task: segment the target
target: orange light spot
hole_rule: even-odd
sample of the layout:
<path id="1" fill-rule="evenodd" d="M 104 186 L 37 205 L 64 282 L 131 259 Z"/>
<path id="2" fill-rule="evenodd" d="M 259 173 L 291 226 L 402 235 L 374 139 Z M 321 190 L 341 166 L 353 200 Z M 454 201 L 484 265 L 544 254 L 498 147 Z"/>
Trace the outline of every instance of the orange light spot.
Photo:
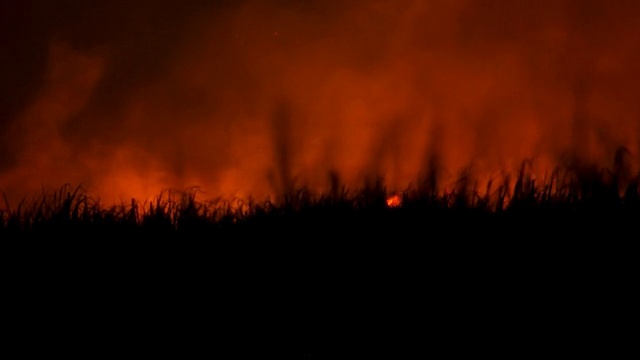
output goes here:
<path id="1" fill-rule="evenodd" d="M 386 201 L 387 205 L 388 206 L 392 208 L 397 207 L 401 205 L 401 198 L 397 195 L 393 195 L 389 197 L 388 197 Z"/>

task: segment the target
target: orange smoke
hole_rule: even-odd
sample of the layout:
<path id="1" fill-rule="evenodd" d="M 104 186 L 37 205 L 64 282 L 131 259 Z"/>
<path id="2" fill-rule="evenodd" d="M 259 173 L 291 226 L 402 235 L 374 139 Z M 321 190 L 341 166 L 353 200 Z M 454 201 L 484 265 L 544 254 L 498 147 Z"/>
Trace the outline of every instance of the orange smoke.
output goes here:
<path id="1" fill-rule="evenodd" d="M 41 80 L 11 118 L 3 118 L 2 139 L 8 139 L 0 148 L 14 160 L 0 165 L 0 189 L 14 199 L 67 183 L 81 184 L 109 203 L 130 198 L 147 199 L 167 188 L 201 187 L 205 195 L 261 199 L 304 186 L 322 193 L 331 188 L 331 174 L 336 174 L 347 187 L 356 188 L 381 177 L 390 191 L 401 191 L 429 177 L 442 189 L 451 188 L 463 173 L 477 180 L 480 188 L 506 173 L 517 173 L 526 159 L 534 176 L 542 177 L 555 167 L 586 163 L 601 167 L 613 167 L 616 152 L 623 146 L 630 151 L 629 171 L 638 172 L 640 108 L 638 100 L 640 68 L 640 6 L 634 1 L 349 1 L 244 1 L 218 4 L 208 1 L 139 1 L 134 7 L 120 1 L 83 5 L 60 5 L 59 14 L 71 13 L 83 20 L 74 26 L 52 23 L 33 29 L 47 34 L 46 62 Z M 44 12 L 35 11 L 34 22 L 45 21 Z"/>

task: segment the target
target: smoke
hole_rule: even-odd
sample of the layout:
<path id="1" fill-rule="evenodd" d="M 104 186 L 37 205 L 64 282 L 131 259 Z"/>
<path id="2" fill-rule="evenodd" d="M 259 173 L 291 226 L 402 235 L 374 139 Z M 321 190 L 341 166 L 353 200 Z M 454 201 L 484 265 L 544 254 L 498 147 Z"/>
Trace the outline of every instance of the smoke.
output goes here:
<path id="1" fill-rule="evenodd" d="M 67 183 L 80 184 L 107 201 L 130 198 L 147 199 L 166 189 L 199 186 L 207 196 L 265 197 L 304 186 L 323 193 L 335 185 L 336 178 L 353 189 L 382 177 L 389 188 L 401 190 L 427 179 L 430 185 L 446 187 L 470 170 L 486 183 L 498 173 L 517 172 L 526 159 L 540 175 L 553 167 L 584 163 L 602 167 L 620 166 L 620 148 L 629 149 L 624 162 L 631 173 L 639 167 L 640 83 L 640 5 L 635 1 L 458 0 L 426 1 L 197 1 L 31 1 L 1 9 L 2 41 L 8 51 L 1 57 L 0 150 L 0 189 L 14 199 Z"/>

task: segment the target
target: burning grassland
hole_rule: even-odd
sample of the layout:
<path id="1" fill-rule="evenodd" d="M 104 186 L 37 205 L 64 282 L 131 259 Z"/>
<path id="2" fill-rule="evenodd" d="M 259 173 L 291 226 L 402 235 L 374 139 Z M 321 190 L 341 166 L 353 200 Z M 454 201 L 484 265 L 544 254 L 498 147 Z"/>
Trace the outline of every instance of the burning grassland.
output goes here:
<path id="1" fill-rule="evenodd" d="M 211 241 L 247 236 L 277 236 L 302 238 L 340 234 L 352 238 L 389 236 L 389 240 L 410 236 L 423 242 L 441 237 L 442 232 L 459 236 L 477 236 L 492 232 L 500 238 L 510 236 L 544 235 L 543 230 L 570 237 L 596 230 L 620 234 L 626 231 L 637 231 L 637 223 L 640 219 L 640 192 L 638 175 L 632 175 L 624 168 L 605 169 L 587 166 L 558 169 L 539 178 L 531 173 L 528 164 L 524 162 L 519 173 L 503 175 L 480 184 L 469 171 L 448 186 L 438 187 L 434 179 L 426 178 L 416 186 L 399 191 L 389 191 L 381 177 L 358 189 L 350 189 L 334 176 L 332 189 L 324 194 L 303 187 L 293 188 L 277 197 L 264 199 L 238 198 L 207 198 L 207 194 L 197 187 L 182 190 L 166 190 L 154 198 L 143 200 L 132 199 L 115 204 L 105 203 L 82 187 L 67 185 L 52 193 L 43 192 L 37 196 L 13 204 L 6 198 L 0 212 L 0 236 L 7 237 L 53 236 L 57 234 L 68 236 L 149 237 L 167 238 L 196 237 Z"/>

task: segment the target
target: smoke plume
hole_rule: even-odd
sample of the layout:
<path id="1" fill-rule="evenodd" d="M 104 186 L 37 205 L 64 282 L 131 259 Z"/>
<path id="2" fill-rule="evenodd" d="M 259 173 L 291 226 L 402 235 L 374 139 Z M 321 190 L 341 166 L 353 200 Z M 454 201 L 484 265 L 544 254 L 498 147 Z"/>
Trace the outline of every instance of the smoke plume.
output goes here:
<path id="1" fill-rule="evenodd" d="M 382 177 L 389 188 L 399 191 L 428 179 L 430 186 L 450 187 L 461 174 L 472 174 L 485 184 L 498 174 L 517 173 L 525 160 L 539 177 L 558 166 L 585 164 L 609 168 L 624 163 L 626 173 L 636 174 L 640 149 L 640 3 L 636 1 L 556 0 L 474 0 L 232 1 L 178 0 L 32 1 L 0 6 L 0 40 L 4 48 L 0 56 L 0 190 L 13 200 L 68 183 L 81 185 L 108 202 L 131 198 L 147 199 L 168 188 L 200 187 L 207 196 L 263 198 L 304 186 L 319 192 L 328 192 L 337 177 L 352 189 Z"/>

